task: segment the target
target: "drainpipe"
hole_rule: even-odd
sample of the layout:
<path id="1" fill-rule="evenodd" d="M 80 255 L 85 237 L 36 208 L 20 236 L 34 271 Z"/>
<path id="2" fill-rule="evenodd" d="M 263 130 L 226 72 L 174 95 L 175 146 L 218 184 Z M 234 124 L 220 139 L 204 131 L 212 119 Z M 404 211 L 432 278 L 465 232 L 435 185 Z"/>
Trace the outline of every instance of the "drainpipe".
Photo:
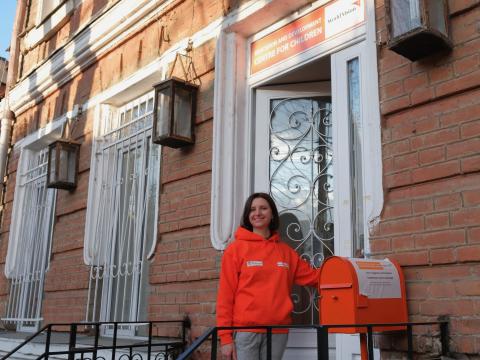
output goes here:
<path id="1" fill-rule="evenodd" d="M 9 149 L 10 145 L 12 125 L 15 120 L 15 114 L 10 110 L 9 101 L 9 96 L 10 88 L 13 88 L 16 83 L 17 71 L 18 73 L 19 47 L 20 43 L 19 39 L 19 35 L 21 31 L 24 20 L 26 5 L 26 0 L 18 0 L 14 24 L 12 32 L 10 47 L 10 56 L 6 84 L 4 103 L 4 109 L 1 120 L 0 131 L 0 182 L 1 186 L 0 191 L 3 196 L 4 186 L 4 182 L 3 180 L 6 174 L 6 167 Z"/>

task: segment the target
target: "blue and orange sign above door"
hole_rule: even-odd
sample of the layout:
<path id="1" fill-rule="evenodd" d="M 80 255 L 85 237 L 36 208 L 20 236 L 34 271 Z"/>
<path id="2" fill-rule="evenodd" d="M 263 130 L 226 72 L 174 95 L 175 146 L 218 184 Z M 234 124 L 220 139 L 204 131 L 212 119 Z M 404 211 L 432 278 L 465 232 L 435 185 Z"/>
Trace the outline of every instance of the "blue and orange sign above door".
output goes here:
<path id="1" fill-rule="evenodd" d="M 307 50 L 319 44 L 324 41 L 364 23 L 365 19 L 365 0 L 337 0 L 328 3 L 297 19 L 260 39 L 251 43 L 251 74 L 256 73 L 273 65 Z"/>

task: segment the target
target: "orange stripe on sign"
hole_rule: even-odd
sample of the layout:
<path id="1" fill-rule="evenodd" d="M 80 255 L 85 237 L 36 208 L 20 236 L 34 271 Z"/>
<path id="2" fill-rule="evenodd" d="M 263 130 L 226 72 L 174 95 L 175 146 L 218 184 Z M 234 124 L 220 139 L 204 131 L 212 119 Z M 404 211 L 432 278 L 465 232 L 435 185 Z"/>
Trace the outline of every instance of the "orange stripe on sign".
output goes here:
<path id="1" fill-rule="evenodd" d="M 357 261 L 356 263 L 361 270 L 383 270 L 384 268 L 384 267 L 381 263 L 375 262 L 361 261 Z"/>

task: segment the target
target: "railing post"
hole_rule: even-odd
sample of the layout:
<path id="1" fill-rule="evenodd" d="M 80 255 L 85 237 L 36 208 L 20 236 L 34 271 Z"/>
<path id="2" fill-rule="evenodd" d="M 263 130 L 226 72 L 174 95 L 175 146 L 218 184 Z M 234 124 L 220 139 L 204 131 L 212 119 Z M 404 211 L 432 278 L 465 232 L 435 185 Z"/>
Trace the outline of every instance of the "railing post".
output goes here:
<path id="1" fill-rule="evenodd" d="M 374 360 L 373 345 L 373 330 L 371 325 L 367 326 L 367 340 L 368 356 L 368 360 Z"/>
<path id="2" fill-rule="evenodd" d="M 448 322 L 441 322 L 440 325 L 440 334 L 442 350 L 442 355 L 447 356 L 449 353 L 449 333 Z"/>
<path id="3" fill-rule="evenodd" d="M 269 327 L 267 329 L 267 360 L 271 360 L 272 358 L 272 329 L 273 328 Z"/>
<path id="4" fill-rule="evenodd" d="M 45 345 L 45 359 L 48 360 L 49 358 L 50 347 L 51 335 L 51 324 L 49 324 L 47 328 L 47 333 Z"/>
<path id="5" fill-rule="evenodd" d="M 100 324 L 96 323 L 94 326 L 95 328 L 94 349 L 92 355 L 93 360 L 96 360 L 97 358 L 97 353 L 99 338 L 99 332 Z"/>
<path id="6" fill-rule="evenodd" d="M 77 329 L 77 324 L 71 324 L 70 330 L 69 347 L 68 360 L 74 360 L 75 358 L 76 337 Z"/>
<path id="7" fill-rule="evenodd" d="M 148 341 L 147 356 L 147 360 L 150 360 L 151 356 L 152 340 L 152 336 L 153 324 L 150 320 L 149 324 L 148 333 Z"/>
<path id="8" fill-rule="evenodd" d="M 215 328 L 212 334 L 212 338 L 211 355 L 211 360 L 216 360 L 217 356 L 217 343 L 218 339 L 217 331 L 219 331 Z"/>
<path id="9" fill-rule="evenodd" d="M 115 358 L 116 349 L 117 339 L 117 335 L 118 323 L 116 322 L 114 322 L 114 327 L 112 345 L 112 359 L 114 360 Z"/>
<path id="10" fill-rule="evenodd" d="M 408 358 L 409 360 L 413 360 L 413 331 L 412 326 L 413 325 L 409 324 L 407 326 L 407 334 Z"/>
<path id="11" fill-rule="evenodd" d="M 317 332 L 317 356 L 318 360 L 328 360 L 329 356 L 328 333 L 328 328 L 327 328 L 323 326 L 316 328 Z"/>

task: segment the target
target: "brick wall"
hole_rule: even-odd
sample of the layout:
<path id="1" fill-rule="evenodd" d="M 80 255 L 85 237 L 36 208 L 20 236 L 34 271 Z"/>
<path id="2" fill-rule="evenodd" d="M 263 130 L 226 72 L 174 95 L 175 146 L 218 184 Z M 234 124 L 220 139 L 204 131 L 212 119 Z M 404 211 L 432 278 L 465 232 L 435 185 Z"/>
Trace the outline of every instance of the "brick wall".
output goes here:
<path id="1" fill-rule="evenodd" d="M 164 149 L 162 157 L 160 207 L 159 211 L 157 249 L 149 270 L 150 276 L 148 317 L 153 320 L 180 319 L 189 314 L 193 324 L 191 336 L 197 336 L 214 323 L 215 302 L 220 254 L 212 248 L 209 235 L 214 62 L 214 40 L 194 50 L 193 54 L 195 65 L 201 84 L 198 97 L 196 125 L 196 144 L 184 149 Z M 222 15 L 226 9 L 237 6 L 235 1 L 220 2 L 213 0 L 180 0 L 172 3 L 160 19 L 166 25 L 170 42 L 158 47 L 158 22 L 152 22 L 103 57 L 96 60 L 90 67 L 34 106 L 19 114 L 13 130 L 13 143 L 17 142 L 73 108 L 74 104 L 82 103 L 129 76 L 161 55 L 168 47 L 202 28 Z M 74 192 L 58 190 L 51 263 L 46 277 L 43 315 L 46 322 L 63 322 L 82 321 L 85 317 L 89 270 L 83 261 L 83 247 L 94 114 L 93 110 L 83 114 L 73 136 L 81 142 L 79 184 Z M 108 5 L 108 1 L 84 1 L 72 16 L 71 21 L 46 43 L 26 52 L 24 62 L 24 69 L 34 70 L 51 52 L 44 49 L 55 49 L 67 42 L 79 27 Z M 4 213 L 0 236 L 0 268 L 3 274 L 14 197 L 19 151 L 13 151 L 9 161 Z M 0 275 L 0 311 L 3 315 L 8 296 L 8 280 Z M 166 332 L 178 334 L 178 328 L 166 328 Z M 192 17 L 192 4 L 197 16 Z M 32 3 L 32 15 L 36 6 Z"/>
<path id="2" fill-rule="evenodd" d="M 384 172 L 385 206 L 381 221 L 372 237 L 372 249 L 378 257 L 393 256 L 404 266 L 409 296 L 409 310 L 412 320 L 436 319 L 437 315 L 450 315 L 452 327 L 452 347 L 457 353 L 480 353 L 480 281 L 480 201 L 478 196 L 480 184 L 480 110 L 480 52 L 480 39 L 477 20 L 480 16 L 478 1 L 450 0 L 454 52 L 413 63 L 389 51 L 382 42 L 386 39 L 383 0 L 376 0 L 377 16 Z M 194 52 L 195 64 L 201 80 L 196 123 L 196 145 L 183 149 L 163 149 L 161 172 L 161 190 L 156 253 L 151 263 L 148 316 L 152 320 L 191 318 L 193 325 L 190 338 L 196 337 L 215 322 L 215 303 L 220 253 L 212 249 L 209 236 L 210 205 L 213 89 L 214 70 L 213 59 L 215 43 L 211 41 Z M 245 1 L 178 0 L 159 18 L 166 26 L 171 42 L 158 47 L 158 23 L 151 23 L 94 63 L 81 74 L 18 117 L 13 136 L 16 141 L 44 126 L 48 122 L 127 77 L 162 54 L 170 45 L 195 32 Z M 44 315 L 47 321 L 78 321 L 84 318 L 89 269 L 83 263 L 82 252 L 92 137 L 93 111 L 83 116 L 75 137 L 82 141 L 79 187 L 73 192 L 58 191 L 53 252 L 45 287 Z M 84 1 L 74 13 L 71 21 L 50 39 L 25 53 L 23 74 L 33 70 L 57 48 L 68 41 L 79 28 L 110 3 L 109 1 Z M 14 152 L 10 160 L 5 209 L 0 237 L 0 266 L 3 270 L 19 153 Z M 3 275 L 0 279 L 0 312 L 9 292 Z M 416 337 L 416 347 L 425 350 L 438 345 L 424 337 Z M 405 346 L 401 340 L 382 344 L 383 348 Z M 178 334 L 178 328 L 165 328 L 162 334 Z M 191 16 L 194 3 L 196 16 Z"/>
<path id="3" fill-rule="evenodd" d="M 390 51 L 385 46 L 386 35 L 383 0 L 377 0 L 377 38 L 380 42 L 379 51 L 379 74 L 382 121 L 382 144 L 385 197 L 385 205 L 381 220 L 372 237 L 371 248 L 378 257 L 388 256 L 397 259 L 403 267 L 406 277 L 409 314 L 412 321 L 434 320 L 443 315 L 449 316 L 451 327 L 451 348 L 454 352 L 471 355 L 480 353 L 480 225 L 480 34 L 478 27 L 480 8 L 478 1 L 449 0 L 451 32 L 454 49 L 450 54 L 439 54 L 413 63 Z M 439 344 L 430 338 L 418 336 L 415 340 L 416 349 L 423 351 L 438 349 Z M 384 337 L 380 342 L 384 349 L 405 349 L 405 338 L 393 342 Z M 428 329 L 420 329 L 416 335 L 424 334 Z"/>
<path id="4" fill-rule="evenodd" d="M 212 128 L 213 84 L 213 68 L 200 78 L 202 82 L 198 105 L 196 135 L 196 142 L 193 147 L 180 150 L 164 148 L 162 159 L 162 187 L 160 196 L 159 239 L 154 260 L 151 267 L 151 290 L 149 300 L 149 318 L 157 320 L 180 319 L 187 315 L 192 320 L 192 328 L 188 338 L 193 339 L 201 334 L 209 327 L 215 324 L 215 304 L 221 254 L 211 246 L 209 223 L 210 219 Z M 213 62 L 213 51 L 207 55 Z M 172 328 L 173 334 L 179 329 Z"/>

